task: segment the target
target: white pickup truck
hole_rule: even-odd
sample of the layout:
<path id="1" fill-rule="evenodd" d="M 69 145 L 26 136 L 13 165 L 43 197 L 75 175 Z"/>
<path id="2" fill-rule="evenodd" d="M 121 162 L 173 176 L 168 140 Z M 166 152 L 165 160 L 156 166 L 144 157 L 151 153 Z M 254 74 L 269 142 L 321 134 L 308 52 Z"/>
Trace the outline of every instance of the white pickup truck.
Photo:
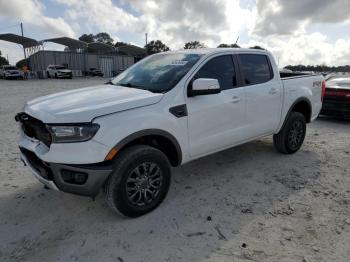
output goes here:
<path id="1" fill-rule="evenodd" d="M 18 141 L 22 159 L 37 179 L 51 189 L 95 197 L 103 187 L 107 202 L 111 208 L 127 216 L 136 217 L 151 211 L 159 205 L 166 196 L 170 184 L 171 166 L 177 166 L 206 155 L 272 134 L 274 145 L 279 152 L 288 154 L 295 153 L 301 146 L 305 137 L 306 125 L 315 119 L 320 112 L 325 86 L 322 76 L 285 73 L 281 77 L 271 53 L 263 50 L 241 49 L 225 49 L 204 49 L 159 53 L 143 59 L 106 84 L 54 94 L 35 99 L 26 104 L 23 112 L 17 114 L 16 119 L 20 124 L 20 136 Z"/>

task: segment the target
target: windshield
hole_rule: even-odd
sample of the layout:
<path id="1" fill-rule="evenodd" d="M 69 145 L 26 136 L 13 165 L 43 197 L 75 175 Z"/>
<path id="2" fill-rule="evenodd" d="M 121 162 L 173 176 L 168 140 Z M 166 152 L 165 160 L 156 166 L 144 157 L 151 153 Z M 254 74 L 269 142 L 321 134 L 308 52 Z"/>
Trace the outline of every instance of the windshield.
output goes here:
<path id="1" fill-rule="evenodd" d="M 111 81 L 112 84 L 148 90 L 152 92 L 161 93 L 166 92 L 173 88 L 182 78 L 199 59 L 202 55 L 198 54 L 173 53 L 167 53 L 163 54 L 159 54 L 151 56 L 142 60 L 130 68 L 120 74 Z"/>
<path id="2" fill-rule="evenodd" d="M 56 66 L 56 68 L 55 66 L 56 70 L 65 69 L 67 69 L 63 66 Z"/>

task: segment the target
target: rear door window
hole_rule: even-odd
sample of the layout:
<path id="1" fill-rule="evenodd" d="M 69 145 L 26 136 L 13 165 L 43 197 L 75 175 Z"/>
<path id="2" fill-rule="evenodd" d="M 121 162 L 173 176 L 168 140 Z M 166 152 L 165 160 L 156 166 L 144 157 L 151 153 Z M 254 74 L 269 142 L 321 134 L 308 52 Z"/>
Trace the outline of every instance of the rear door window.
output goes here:
<path id="1" fill-rule="evenodd" d="M 273 78 L 273 73 L 267 56 L 266 55 L 254 54 L 241 54 L 239 55 L 241 70 L 243 74 L 243 80 L 245 85 L 251 85 L 263 83 L 267 82 Z"/>

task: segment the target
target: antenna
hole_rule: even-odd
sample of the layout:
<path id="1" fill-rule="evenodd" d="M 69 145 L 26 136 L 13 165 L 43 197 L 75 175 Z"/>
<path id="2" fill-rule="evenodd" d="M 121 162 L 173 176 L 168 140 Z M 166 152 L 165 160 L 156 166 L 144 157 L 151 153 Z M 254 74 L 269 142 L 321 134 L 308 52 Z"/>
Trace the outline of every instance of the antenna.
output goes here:
<path id="1" fill-rule="evenodd" d="M 236 40 L 235 44 L 237 44 L 239 39 L 239 35 Z"/>

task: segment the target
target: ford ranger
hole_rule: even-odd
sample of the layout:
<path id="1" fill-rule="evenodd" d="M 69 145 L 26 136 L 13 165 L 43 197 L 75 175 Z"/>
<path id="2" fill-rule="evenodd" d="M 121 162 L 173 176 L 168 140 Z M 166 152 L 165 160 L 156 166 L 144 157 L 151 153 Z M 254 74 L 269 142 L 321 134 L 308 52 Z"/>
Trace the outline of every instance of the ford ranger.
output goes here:
<path id="1" fill-rule="evenodd" d="M 321 109 L 325 85 L 322 76 L 287 73 L 280 73 L 274 59 L 268 51 L 263 50 L 222 48 L 224 49 L 201 49 L 159 53 L 145 58 L 132 66 L 104 85 L 95 86 L 48 95 L 28 102 L 20 113 L 15 116 L 20 126 L 19 146 L 22 160 L 38 180 L 51 189 L 93 197 L 103 190 L 108 206 L 126 216 L 137 217 L 155 209 L 165 198 L 170 184 L 171 168 L 213 153 L 266 136 L 272 135 L 275 148 L 281 153 L 292 154 L 299 150 L 303 143 L 306 131 L 306 124 L 316 119 Z"/>

